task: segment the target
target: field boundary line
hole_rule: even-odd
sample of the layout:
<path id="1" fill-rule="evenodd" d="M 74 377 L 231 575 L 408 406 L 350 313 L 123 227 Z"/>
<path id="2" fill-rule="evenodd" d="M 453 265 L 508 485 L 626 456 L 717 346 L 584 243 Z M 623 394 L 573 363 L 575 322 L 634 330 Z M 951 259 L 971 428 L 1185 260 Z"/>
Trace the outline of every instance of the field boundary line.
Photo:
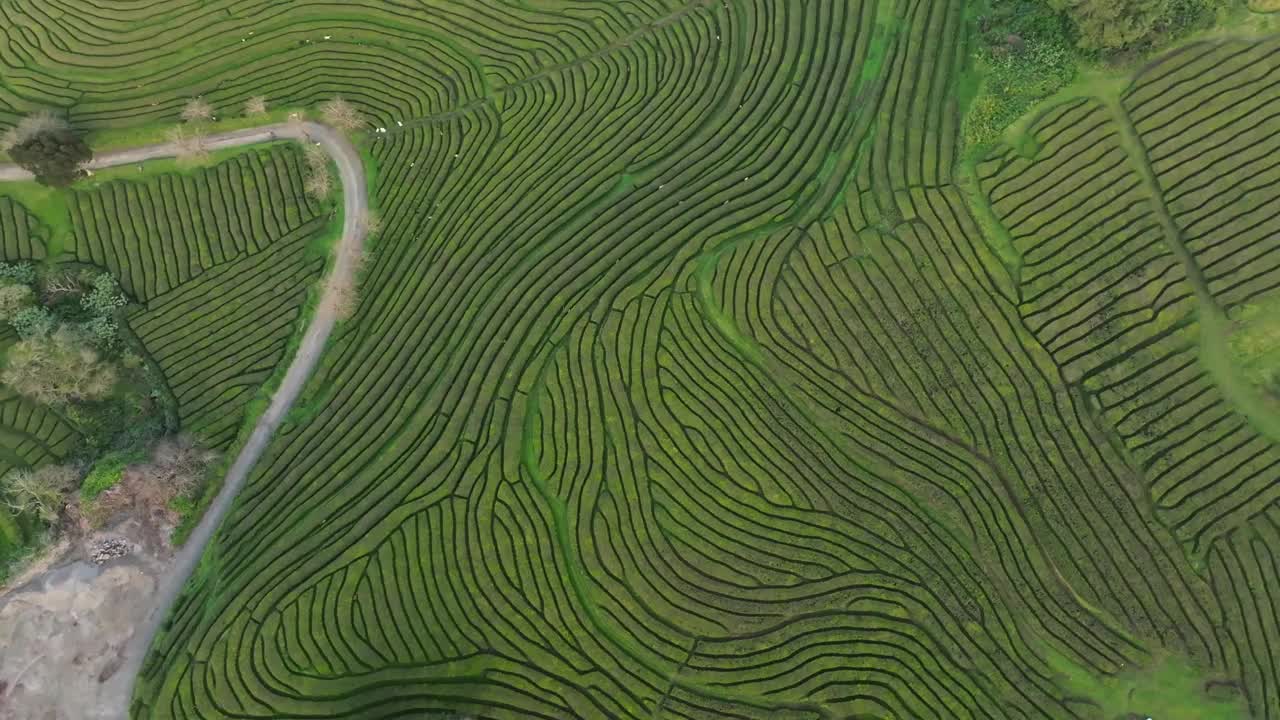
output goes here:
<path id="1" fill-rule="evenodd" d="M 102 710 L 105 717 L 128 718 L 133 689 L 147 653 L 160 628 L 249 475 L 314 370 L 338 318 L 336 301 L 343 288 L 354 286 L 357 262 L 367 233 L 364 218 L 368 208 L 367 184 L 360 154 L 340 132 L 319 123 L 306 121 L 273 124 L 210 135 L 205 144 L 210 151 L 287 140 L 316 144 L 330 156 L 338 167 L 343 199 L 343 230 L 332 251 L 331 269 L 324 279 L 320 301 L 280 384 L 224 478 L 221 489 L 175 556 L 172 570 L 160 579 L 155 604 L 120 653 L 121 666 L 109 682 L 115 686 L 107 693 L 116 707 Z M 114 151 L 97 156 L 86 166 L 92 170 L 179 156 L 179 149 L 175 143 L 162 143 Z M 30 181 L 33 175 L 16 165 L 0 165 L 0 182 Z"/>

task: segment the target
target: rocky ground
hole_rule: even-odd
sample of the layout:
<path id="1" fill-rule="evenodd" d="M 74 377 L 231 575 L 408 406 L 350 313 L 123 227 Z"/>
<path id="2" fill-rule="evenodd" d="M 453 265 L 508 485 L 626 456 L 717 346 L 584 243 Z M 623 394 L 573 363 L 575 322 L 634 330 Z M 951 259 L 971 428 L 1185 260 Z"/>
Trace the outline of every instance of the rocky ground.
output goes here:
<path id="1" fill-rule="evenodd" d="M 65 542 L 44 571 L 30 574 L 12 589 L 0 591 L 0 720 L 103 720 L 117 718 L 127 683 L 120 677 L 121 651 L 153 604 L 159 581 L 171 568 L 172 552 L 135 520 L 126 520 L 73 544 Z"/>

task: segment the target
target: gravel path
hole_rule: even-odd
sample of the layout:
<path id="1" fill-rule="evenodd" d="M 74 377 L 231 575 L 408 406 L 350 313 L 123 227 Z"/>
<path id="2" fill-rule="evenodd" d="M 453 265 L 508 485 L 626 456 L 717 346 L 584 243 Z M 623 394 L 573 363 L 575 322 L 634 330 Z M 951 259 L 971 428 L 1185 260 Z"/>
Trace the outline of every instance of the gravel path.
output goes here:
<path id="1" fill-rule="evenodd" d="M 360 255 L 365 237 L 364 219 L 368 208 L 366 182 L 359 154 L 344 136 L 325 126 L 309 122 L 269 125 L 208 136 L 206 146 L 213 150 L 287 139 L 318 143 L 332 158 L 338 167 L 344 203 L 343 234 L 334 249 L 332 269 L 325 281 L 320 302 L 281 384 L 224 479 L 223 486 L 184 545 L 176 553 L 172 572 L 162 579 L 151 609 L 144 621 L 137 625 L 124 651 L 120 670 L 111 678 L 108 695 L 112 709 L 100 717 L 126 718 L 134 682 L 150 645 L 162 623 L 252 469 L 314 369 L 337 319 L 335 309 L 340 288 L 354 284 L 355 261 Z M 131 164 L 178 155 L 173 142 L 104 153 L 95 157 L 88 167 L 92 169 Z M 32 176 L 20 168 L 0 165 L 0 181 L 28 180 Z"/>

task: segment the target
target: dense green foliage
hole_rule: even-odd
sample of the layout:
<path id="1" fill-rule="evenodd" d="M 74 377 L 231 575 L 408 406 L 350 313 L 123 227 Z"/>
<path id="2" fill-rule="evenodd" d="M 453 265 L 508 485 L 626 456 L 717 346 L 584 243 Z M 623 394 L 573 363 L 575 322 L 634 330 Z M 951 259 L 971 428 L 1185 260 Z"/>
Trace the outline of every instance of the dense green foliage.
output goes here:
<path id="1" fill-rule="evenodd" d="M 117 375 L 114 367 L 89 346 L 91 339 L 79 328 L 68 324 L 56 328 L 23 335 L 23 340 L 8 350 L 0 382 L 32 400 L 62 409 L 70 403 L 94 402 L 107 398 L 115 387 Z"/>
<path id="2" fill-rule="evenodd" d="M 35 267 L 29 263 L 14 263 L 0 262 L 0 282 L 7 284 L 34 285 L 38 279 Z M 7 205 L 12 209 L 12 205 Z"/>
<path id="3" fill-rule="evenodd" d="M 1215 14 L 1219 9 L 1228 5 L 1228 0 L 1047 0 L 1055 9 L 1063 12 L 1075 25 L 1081 48 L 1105 52 L 1128 51 L 1143 51 L 1155 48 L 1191 30 L 1211 24 Z"/>
<path id="4" fill-rule="evenodd" d="M 34 301 L 34 292 L 29 286 L 18 284 L 0 284 L 0 322 L 11 323 L 19 313 L 31 306 Z"/>
<path id="5" fill-rule="evenodd" d="M 81 273 L 81 278 L 68 279 L 72 303 L 60 302 L 51 306 L 34 304 L 39 280 L 31 266 L 17 265 L 6 268 L 5 277 L 0 278 L 0 318 L 11 326 L 22 340 L 7 351 L 0 379 L 21 394 L 44 404 L 63 406 L 69 402 L 98 401 L 108 396 L 115 386 L 117 371 L 112 362 L 114 357 L 100 357 L 101 353 L 112 353 L 118 342 L 117 312 L 128 302 L 111 275 Z M 92 289 L 81 289 L 76 283 L 83 279 Z M 31 285 L 17 284 L 19 280 L 28 281 Z"/>
<path id="6" fill-rule="evenodd" d="M 993 0 L 988 11 L 980 15 L 974 40 L 973 59 L 984 83 L 965 116 L 964 136 L 966 144 L 972 147 L 985 145 L 997 140 L 1002 132 L 1035 104 L 1068 84 L 1075 78 L 1081 58 L 1075 46 L 1075 34 L 1069 21 L 1041 0 Z"/>
<path id="7" fill-rule="evenodd" d="M 8 321 L 20 337 L 26 340 L 48 336 L 54 329 L 57 323 L 57 319 L 49 309 L 43 306 L 27 306 L 16 311 Z"/>
<path id="8" fill-rule="evenodd" d="M 17 143 L 7 150 L 14 162 L 31 172 L 39 183 L 56 187 L 65 187 L 86 175 L 82 166 L 92 158 L 92 152 L 82 137 L 74 131 L 67 129 L 52 129 L 37 133 Z"/>

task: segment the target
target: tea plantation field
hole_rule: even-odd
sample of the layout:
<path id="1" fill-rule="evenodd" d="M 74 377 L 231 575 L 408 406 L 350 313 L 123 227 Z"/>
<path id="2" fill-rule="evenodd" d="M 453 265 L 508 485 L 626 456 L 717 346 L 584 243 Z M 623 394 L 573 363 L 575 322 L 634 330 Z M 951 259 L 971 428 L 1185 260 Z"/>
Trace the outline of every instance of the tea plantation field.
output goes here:
<path id="1" fill-rule="evenodd" d="M 172 121 L 195 94 L 228 114 L 260 94 L 277 107 L 312 106 L 341 93 L 371 119 L 359 137 L 382 227 L 372 241 L 354 315 L 340 323 L 305 394 L 253 473 L 149 654 L 130 709 L 136 719 L 201 718 L 920 718 L 1280 720 L 1280 387 L 1263 382 L 1280 339 L 1280 40 L 1229 33 L 1182 45 L 1120 80 L 1053 100 L 1005 141 L 973 158 L 961 145 L 967 43 L 975 20 L 965 0 L 355 0 L 8 0 L 0 5 L 0 127 L 37 107 L 63 107 L 77 126 L 107 134 Z M 137 306 L 127 320 L 165 375 L 187 426 L 229 444 L 251 395 L 280 362 L 321 261 L 309 248 L 328 220 L 301 192 L 298 151 L 273 144 L 201 170 L 73 190 L 62 241 L 18 198 L 0 201 L 0 245 L 6 259 L 61 254 L 115 273 Z M 65 426 L 0 395 L 0 464 L 58 455 Z"/>

